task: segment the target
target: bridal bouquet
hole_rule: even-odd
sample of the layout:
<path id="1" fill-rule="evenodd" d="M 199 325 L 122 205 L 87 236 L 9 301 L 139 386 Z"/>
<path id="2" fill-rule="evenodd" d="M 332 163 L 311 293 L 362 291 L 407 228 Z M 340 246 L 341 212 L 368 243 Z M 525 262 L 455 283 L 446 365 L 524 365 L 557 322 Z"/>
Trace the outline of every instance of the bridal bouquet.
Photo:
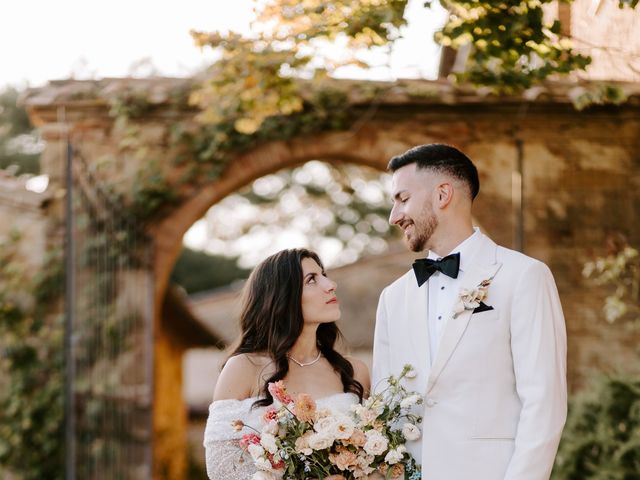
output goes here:
<path id="1" fill-rule="evenodd" d="M 418 393 L 406 391 L 399 380 L 416 375 L 411 365 L 406 365 L 398 377 L 391 376 L 387 380 L 387 386 L 383 391 L 370 397 L 362 404 L 353 404 L 349 413 L 336 412 L 329 409 L 319 409 L 310 395 L 302 394 L 293 397 L 288 394 L 281 381 L 269 384 L 269 391 L 280 404 L 280 408 L 270 407 L 263 416 L 263 426 L 259 431 L 238 420 L 232 423 L 238 432 L 245 428 L 254 430 L 242 437 L 240 444 L 251 456 L 257 469 L 252 480 L 296 479 L 341 479 L 348 480 L 366 477 L 378 473 L 385 478 L 417 480 L 421 478 L 420 468 L 405 447 L 406 440 L 417 440 L 421 434 L 417 425 L 422 419 L 409 411 L 413 405 L 422 403 L 422 398 Z"/>

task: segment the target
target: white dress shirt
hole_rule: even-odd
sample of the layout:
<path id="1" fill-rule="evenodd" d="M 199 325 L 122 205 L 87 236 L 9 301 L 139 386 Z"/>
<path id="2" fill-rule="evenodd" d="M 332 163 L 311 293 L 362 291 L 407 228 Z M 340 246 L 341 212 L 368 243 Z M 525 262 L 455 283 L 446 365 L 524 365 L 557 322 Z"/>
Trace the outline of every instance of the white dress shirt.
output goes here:
<path id="1" fill-rule="evenodd" d="M 454 279 L 438 271 L 431 276 L 427 283 L 428 307 L 428 326 L 431 358 L 429 363 L 433 364 L 445 326 L 453 311 L 454 306 L 460 287 L 460 281 L 469 265 L 464 260 L 472 258 L 480 244 L 481 236 L 479 228 L 475 227 L 474 233 L 453 249 L 449 254 L 460 253 L 460 267 L 458 277 Z M 430 250 L 427 258 L 436 260 L 442 258 Z"/>

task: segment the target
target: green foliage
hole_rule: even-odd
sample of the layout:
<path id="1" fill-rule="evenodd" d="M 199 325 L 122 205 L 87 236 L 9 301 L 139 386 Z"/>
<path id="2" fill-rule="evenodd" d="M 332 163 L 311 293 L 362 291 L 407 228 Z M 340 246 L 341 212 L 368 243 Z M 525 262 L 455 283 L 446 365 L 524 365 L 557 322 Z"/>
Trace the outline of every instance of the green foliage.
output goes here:
<path id="1" fill-rule="evenodd" d="M 574 96 L 573 101 L 574 107 L 578 110 L 582 110 L 593 105 L 601 105 L 608 104 L 619 105 L 627 101 L 626 93 L 618 86 L 609 84 L 598 84 L 588 88 L 580 89 L 578 95 Z"/>
<path id="2" fill-rule="evenodd" d="M 312 78 L 317 81 L 344 65 L 364 65 L 356 56 L 357 51 L 386 45 L 399 36 L 399 28 L 406 23 L 404 16 L 407 0 L 339 0 L 328 3 L 317 0 L 301 2 L 294 0 L 270 0 L 259 5 L 254 37 L 246 38 L 237 33 L 203 32 L 191 32 L 198 46 L 208 46 L 221 52 L 221 59 L 210 69 L 207 80 L 192 94 L 191 101 L 201 109 L 200 120 L 206 124 L 232 123 L 238 132 L 250 135 L 256 132 L 267 118 L 280 115 L 290 115 L 305 109 L 302 86 L 295 78 Z M 354 55 L 344 58 L 333 58 L 326 54 L 327 44 L 337 40 L 344 40 Z"/>
<path id="3" fill-rule="evenodd" d="M 178 197 L 174 187 L 169 182 L 160 169 L 154 162 L 149 161 L 145 169 L 138 172 L 132 191 L 133 199 L 133 204 L 131 210 L 132 221 L 145 221 L 157 215 L 165 209 L 176 204 Z"/>
<path id="4" fill-rule="evenodd" d="M 265 117 L 255 132 L 249 134 L 237 130 L 235 122 L 227 121 L 211 124 L 202 124 L 196 130 L 175 124 L 172 130 L 172 146 L 180 152 L 179 156 L 175 161 L 177 165 L 185 162 L 184 158 L 189 159 L 191 166 L 180 182 L 170 183 L 155 161 L 148 160 L 144 169 L 138 173 L 134 186 L 131 211 L 134 219 L 144 221 L 160 215 L 163 210 L 177 203 L 180 199 L 180 187 L 184 185 L 195 186 L 207 183 L 221 175 L 228 162 L 233 156 L 248 150 L 268 141 L 285 140 L 309 133 L 347 129 L 358 118 L 355 109 L 346 103 L 345 93 L 328 88 L 320 88 L 304 100 L 301 111 L 290 115 L 277 115 Z M 376 91 L 364 92 L 364 95 L 376 95 Z"/>
<path id="5" fill-rule="evenodd" d="M 209 290 L 227 285 L 235 280 L 247 278 L 250 272 L 249 270 L 238 267 L 237 262 L 237 258 L 232 258 L 224 256 L 212 255 L 202 252 L 184 248 L 174 267 L 171 277 L 171 282 L 176 283 L 183 287 L 189 294 Z"/>
<path id="6" fill-rule="evenodd" d="M 61 252 L 50 252 L 41 274 L 35 277 L 21 264 L 17 254 L 18 236 L 11 239 L 0 244 L 0 262 L 3 266 L 0 275 L 0 378 L 5 384 L 0 391 L 0 464 L 21 476 L 24 480 L 63 479 L 63 378 L 63 316 L 44 316 L 47 309 L 59 298 L 63 274 Z"/>
<path id="7" fill-rule="evenodd" d="M 210 47 L 220 52 L 221 58 L 210 70 L 203 85 L 192 94 L 191 101 L 201 109 L 200 120 L 211 125 L 229 121 L 238 132 L 249 134 L 256 132 L 267 118 L 278 115 L 288 115 L 303 110 L 303 93 L 295 78 L 310 78 L 318 80 L 346 65 L 369 66 L 359 55 L 362 51 L 388 47 L 401 36 L 400 29 L 405 23 L 406 0 L 338 0 L 331 2 L 320 0 L 269 0 L 256 6 L 257 16 L 251 38 L 236 33 L 192 32 L 197 45 Z M 457 75 L 457 80 L 489 87 L 497 93 L 517 93 L 551 77 L 585 69 L 591 63 L 591 58 L 574 50 L 571 40 L 562 35 L 560 22 L 545 23 L 543 8 L 556 0 L 519 0 L 500 2 L 485 0 L 441 0 L 450 15 L 445 25 L 434 37 L 439 44 L 457 49 L 468 47 L 470 52 L 463 72 Z M 620 0 L 620 6 L 637 6 L 637 0 Z M 424 7 L 430 8 L 434 0 L 425 0 Z M 602 94 L 598 100 L 607 101 L 610 96 Z M 327 47 L 339 43 L 339 49 Z"/>
<path id="8" fill-rule="evenodd" d="M 575 52 L 569 40 L 560 36 L 561 26 L 559 21 L 545 25 L 543 6 L 555 0 L 501 2 L 470 0 L 444 0 L 443 4 L 450 10 L 450 17 L 443 30 L 436 35 L 436 39 L 440 44 L 458 49 L 466 44 L 472 47 L 465 71 L 458 76 L 460 80 L 493 87 L 497 90 L 512 93 L 528 88 L 554 74 L 566 74 L 576 70 L 584 70 L 591 60 L 588 56 Z"/>
<path id="9" fill-rule="evenodd" d="M 576 397 L 570 404 L 568 419 L 558 453 L 552 480 L 638 480 L 640 476 L 640 380 L 636 378 L 612 377 L 598 379 L 586 392 Z"/>
<path id="10" fill-rule="evenodd" d="M 39 166 L 40 148 L 38 144 L 39 139 L 30 122 L 25 109 L 17 104 L 20 92 L 14 88 L 9 87 L 0 93 L 0 168 L 5 168 L 13 165 L 18 167 L 17 173 L 30 173 L 35 174 L 39 173 Z"/>

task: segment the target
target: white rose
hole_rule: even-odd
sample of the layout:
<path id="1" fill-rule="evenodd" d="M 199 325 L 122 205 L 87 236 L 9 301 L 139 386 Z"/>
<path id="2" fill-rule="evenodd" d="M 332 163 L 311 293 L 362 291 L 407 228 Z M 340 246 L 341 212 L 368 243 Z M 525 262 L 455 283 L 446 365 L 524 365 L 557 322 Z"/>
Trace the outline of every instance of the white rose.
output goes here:
<path id="1" fill-rule="evenodd" d="M 403 457 L 403 453 L 398 450 L 400 449 L 392 449 L 387 453 L 384 459 L 384 460 L 387 464 L 392 465 L 401 461 Z"/>
<path id="2" fill-rule="evenodd" d="M 255 465 L 258 470 L 260 470 L 268 472 L 272 471 L 272 466 L 271 462 L 267 459 L 263 457 L 254 460 Z"/>
<path id="3" fill-rule="evenodd" d="M 332 437 L 332 440 L 335 439 L 338 433 L 338 421 L 336 417 L 332 415 L 329 415 L 316 421 L 314 425 L 314 430 L 318 433 L 328 437 Z"/>
<path id="4" fill-rule="evenodd" d="M 421 435 L 419 428 L 415 425 L 410 423 L 405 423 L 402 428 L 402 433 L 406 440 L 413 441 L 419 439 Z"/>
<path id="5" fill-rule="evenodd" d="M 400 403 L 400 407 L 403 408 L 408 408 L 416 404 L 421 399 L 420 395 L 416 394 L 413 394 L 403 399 Z"/>
<path id="6" fill-rule="evenodd" d="M 263 433 L 261 437 L 261 444 L 269 453 L 274 454 L 278 451 L 278 447 L 276 443 L 276 438 L 272 435 L 267 433 Z"/>
<path id="7" fill-rule="evenodd" d="M 370 430 L 366 432 L 367 440 L 363 448 L 364 448 L 365 452 L 371 455 L 378 455 L 383 453 L 387 449 L 388 445 L 388 439 L 382 434 L 375 430 Z"/>
<path id="8" fill-rule="evenodd" d="M 279 433 L 279 429 L 280 429 L 279 423 L 275 420 L 271 420 L 266 424 L 264 425 L 262 429 L 262 433 L 265 434 L 275 435 Z"/>
<path id="9" fill-rule="evenodd" d="M 327 435 L 324 433 L 315 433 L 310 436 L 308 442 L 309 447 L 315 450 L 320 450 L 328 448 L 332 445 L 335 438 L 333 436 Z"/>
<path id="10" fill-rule="evenodd" d="M 343 440 L 350 438 L 354 432 L 355 426 L 354 422 L 350 418 L 345 415 L 340 415 L 337 419 L 335 427 L 335 438 Z"/>
<path id="11" fill-rule="evenodd" d="M 264 455 L 264 449 L 261 445 L 257 444 L 250 444 L 247 449 L 249 453 L 253 459 L 255 461 Z"/>
<path id="12" fill-rule="evenodd" d="M 371 425 L 377 419 L 378 415 L 377 411 L 370 408 L 363 408 L 358 414 L 359 418 L 361 419 L 360 424 L 363 425 Z"/>

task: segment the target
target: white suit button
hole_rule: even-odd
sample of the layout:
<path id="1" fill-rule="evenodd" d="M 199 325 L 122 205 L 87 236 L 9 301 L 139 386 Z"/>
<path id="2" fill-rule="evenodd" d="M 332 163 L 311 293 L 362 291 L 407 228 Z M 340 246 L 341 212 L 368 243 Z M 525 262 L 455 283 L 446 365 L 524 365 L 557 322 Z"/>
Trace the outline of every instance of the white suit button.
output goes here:
<path id="1" fill-rule="evenodd" d="M 436 401 L 430 398 L 429 397 L 426 401 L 426 406 L 428 407 L 432 407 L 436 405 L 437 403 Z"/>

